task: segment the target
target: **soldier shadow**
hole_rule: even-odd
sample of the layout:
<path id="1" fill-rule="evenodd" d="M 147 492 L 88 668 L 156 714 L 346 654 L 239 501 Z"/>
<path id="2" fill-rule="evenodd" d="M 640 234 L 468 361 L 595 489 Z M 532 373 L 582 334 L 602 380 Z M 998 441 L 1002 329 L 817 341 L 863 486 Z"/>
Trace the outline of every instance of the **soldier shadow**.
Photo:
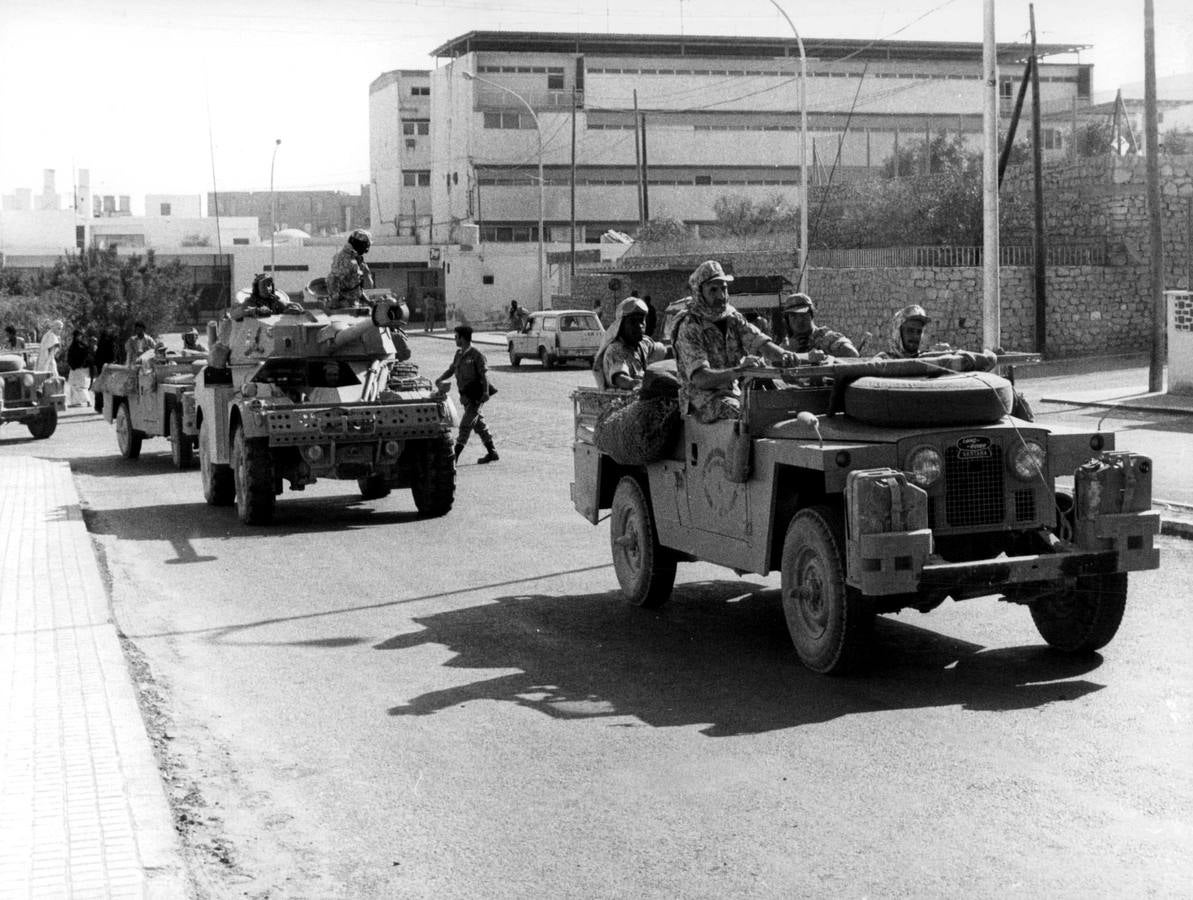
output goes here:
<path id="1" fill-rule="evenodd" d="M 1042 647 L 985 649 L 981 646 L 882 617 L 877 624 L 870 669 L 857 678 L 826 678 L 801 667 L 790 644 L 777 592 L 743 581 L 683 584 L 668 607 L 651 611 L 627 606 L 616 592 L 575 596 L 512 595 L 491 603 L 414 619 L 424 630 L 383 640 L 375 650 L 399 651 L 429 644 L 441 644 L 456 654 L 448 668 L 518 670 L 412 698 L 387 710 L 393 716 L 429 715 L 474 700 L 499 700 L 530 708 L 557 719 L 617 718 L 616 727 L 697 726 L 709 738 L 759 733 L 830 721 L 845 716 L 904 709 L 950 706 L 993 712 L 1033 708 L 1082 696 L 1103 687 L 1079 677 L 1099 666 L 1101 658 L 1066 659 Z"/>

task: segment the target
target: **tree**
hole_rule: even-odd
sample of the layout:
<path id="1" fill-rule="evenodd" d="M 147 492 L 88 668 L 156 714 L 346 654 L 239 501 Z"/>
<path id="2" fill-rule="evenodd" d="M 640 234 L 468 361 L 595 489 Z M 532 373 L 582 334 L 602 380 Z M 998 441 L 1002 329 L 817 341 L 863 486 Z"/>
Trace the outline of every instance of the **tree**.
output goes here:
<path id="1" fill-rule="evenodd" d="M 782 195 L 776 194 L 763 201 L 755 201 L 743 195 L 727 194 L 719 197 L 714 201 L 713 210 L 717 220 L 716 228 L 721 235 L 748 237 L 792 231 L 796 227 L 799 209 L 791 205 Z"/>
<path id="2" fill-rule="evenodd" d="M 637 234 L 637 241 L 645 243 L 673 243 L 686 240 L 690 236 L 687 226 L 680 220 L 672 218 L 658 218 L 647 221 Z"/>
<path id="3" fill-rule="evenodd" d="M 1090 121 L 1077 129 L 1073 136 L 1074 150 L 1075 154 L 1080 157 L 1091 157 L 1104 156 L 1114 151 L 1114 144 L 1113 125 L 1108 121 Z"/>

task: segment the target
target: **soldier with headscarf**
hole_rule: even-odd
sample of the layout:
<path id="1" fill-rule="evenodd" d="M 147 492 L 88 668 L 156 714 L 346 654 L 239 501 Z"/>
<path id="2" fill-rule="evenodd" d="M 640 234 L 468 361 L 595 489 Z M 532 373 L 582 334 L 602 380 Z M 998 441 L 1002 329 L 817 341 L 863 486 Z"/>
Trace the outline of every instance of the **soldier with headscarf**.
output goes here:
<path id="1" fill-rule="evenodd" d="M 605 333 L 593 363 L 593 373 L 598 387 L 632 390 L 640 385 L 647 366 L 668 357 L 668 349 L 645 334 L 649 308 L 643 300 L 632 296 L 618 303 L 614 320 Z"/>
<path id="2" fill-rule="evenodd" d="M 697 267 L 689 278 L 691 293 L 686 309 L 673 327 L 673 343 L 680 383 L 680 409 L 705 423 L 741 417 L 741 392 L 739 377 L 743 371 L 762 364 L 763 359 L 779 366 L 790 367 L 811 359 L 800 360 L 796 355 L 783 350 L 728 303 L 728 285 L 733 279 L 716 260 L 709 260 Z"/>
<path id="3" fill-rule="evenodd" d="M 802 353 L 818 350 L 832 357 L 853 358 L 859 356 L 859 352 L 847 336 L 815 323 L 815 306 L 809 295 L 802 293 L 791 293 L 782 297 L 781 310 L 788 335 L 782 345 L 785 350 Z"/>
<path id="4" fill-rule="evenodd" d="M 349 308 L 368 304 L 364 289 L 373 287 L 373 278 L 364 258 L 371 246 L 371 235 L 363 229 L 356 229 L 351 232 L 345 245 L 334 257 L 326 280 L 328 292 L 328 309 Z"/>
<path id="5" fill-rule="evenodd" d="M 910 359 L 919 357 L 927 353 L 950 352 L 952 348 L 945 344 L 935 344 L 929 350 L 922 349 L 924 331 L 931 320 L 923 306 L 913 304 L 905 307 L 895 314 L 891 322 L 887 349 L 878 354 L 878 358 L 895 359 Z"/>

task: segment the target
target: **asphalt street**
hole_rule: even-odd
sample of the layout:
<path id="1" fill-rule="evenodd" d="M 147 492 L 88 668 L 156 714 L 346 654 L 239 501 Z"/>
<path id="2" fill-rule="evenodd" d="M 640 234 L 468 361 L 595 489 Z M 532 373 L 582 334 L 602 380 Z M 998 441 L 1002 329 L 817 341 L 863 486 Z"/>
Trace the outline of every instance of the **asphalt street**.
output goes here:
<path id="1" fill-rule="evenodd" d="M 1193 658 L 1193 626 L 1182 585 L 1193 579 L 1193 543 L 1164 536 L 1161 570 L 1133 575 L 1124 627 L 1103 654 L 1076 661 L 1047 651 L 1023 608 L 982 599 L 881 620 L 873 665 L 865 677 L 826 680 L 800 668 L 789 645 L 773 577 L 744 577 L 707 565 L 681 565 L 675 598 L 659 611 L 624 606 L 610 563 L 607 526 L 589 526 L 570 506 L 571 389 L 591 382 L 580 366 L 545 372 L 532 361 L 512 369 L 498 348 L 487 348 L 500 392 L 486 410 L 503 459 L 481 467 L 476 439 L 462 458 L 455 509 L 443 519 L 419 521 L 408 493 L 363 503 L 351 483 L 328 482 L 280 497 L 275 525 L 252 529 L 202 500 L 198 471 L 175 472 L 165 440 L 148 441 L 138 462 L 119 458 L 112 428 L 84 410 L 72 410 L 50 441 L 34 443 L 13 427 L 0 431 L 0 453 L 69 458 L 145 705 L 200 897 L 405 897 L 1178 896 L 1193 879 Z M 1164 429 L 1125 421 L 1136 448 L 1188 439 L 1189 421 L 1171 419 Z M 447 341 L 415 337 L 415 357 L 427 375 L 443 371 L 453 348 Z M 1186 471 L 1156 475 L 1173 492 L 1190 481 Z M 1086 411 L 1059 409 L 1044 415 L 1082 417 Z"/>

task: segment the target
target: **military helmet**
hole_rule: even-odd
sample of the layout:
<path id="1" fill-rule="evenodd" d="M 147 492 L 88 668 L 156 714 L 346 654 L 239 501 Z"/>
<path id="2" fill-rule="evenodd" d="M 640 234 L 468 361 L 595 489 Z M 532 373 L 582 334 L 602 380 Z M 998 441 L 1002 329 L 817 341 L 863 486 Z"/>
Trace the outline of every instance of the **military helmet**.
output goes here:
<path id="1" fill-rule="evenodd" d="M 356 252 L 363 254 L 369 250 L 371 246 L 371 236 L 369 232 L 363 229 L 353 229 L 348 238 L 348 242 Z"/>

